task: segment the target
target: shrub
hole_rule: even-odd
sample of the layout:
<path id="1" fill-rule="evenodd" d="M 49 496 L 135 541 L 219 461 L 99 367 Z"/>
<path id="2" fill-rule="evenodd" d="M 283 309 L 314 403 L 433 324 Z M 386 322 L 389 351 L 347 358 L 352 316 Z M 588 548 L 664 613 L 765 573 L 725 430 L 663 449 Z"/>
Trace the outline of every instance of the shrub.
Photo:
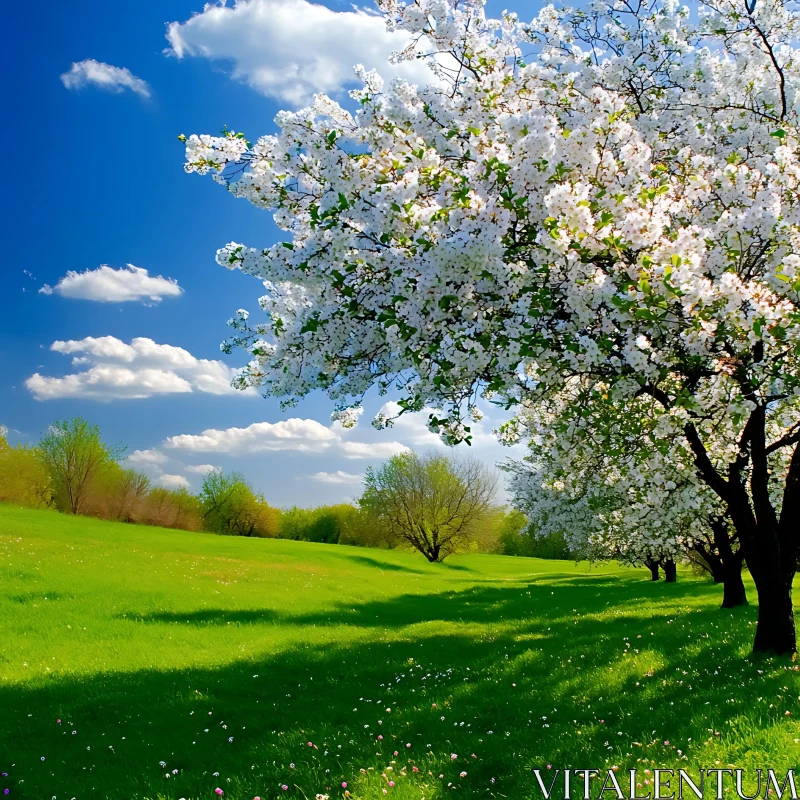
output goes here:
<path id="1" fill-rule="evenodd" d="M 279 511 L 268 504 L 263 496 L 255 493 L 250 485 L 240 473 L 234 472 L 227 474 L 216 468 L 205 475 L 200 495 L 200 500 L 205 527 L 210 531 L 221 534 L 266 537 L 275 537 L 279 535 Z"/>
<path id="2" fill-rule="evenodd" d="M 150 480 L 144 473 L 131 469 L 125 469 L 114 462 L 109 462 L 98 471 L 87 488 L 81 506 L 81 514 L 126 522 L 140 522 L 150 487 Z"/>
<path id="3" fill-rule="evenodd" d="M 4 434 L 0 433 L 0 502 L 10 502 L 32 507 L 45 506 L 51 504 L 52 494 L 48 472 L 35 448 L 22 445 L 10 446 Z"/>
<path id="4" fill-rule="evenodd" d="M 386 536 L 380 534 L 380 524 L 378 519 L 368 511 L 347 503 L 306 509 L 295 506 L 280 512 L 279 537 L 285 539 L 335 544 L 382 547 L 388 546 Z"/>
<path id="5" fill-rule="evenodd" d="M 194 531 L 200 531 L 204 529 L 203 511 L 200 499 L 185 489 L 172 490 L 161 487 L 155 487 L 150 490 L 142 505 L 139 522 L 156 526 Z"/>
<path id="6" fill-rule="evenodd" d="M 536 535 L 535 523 L 530 523 L 524 513 L 516 509 L 508 510 L 499 522 L 498 537 L 498 548 L 495 552 L 510 556 L 531 557 L 546 559 L 571 559 L 576 556 L 570 550 L 563 535 L 559 533 L 553 533 L 543 537 Z"/>

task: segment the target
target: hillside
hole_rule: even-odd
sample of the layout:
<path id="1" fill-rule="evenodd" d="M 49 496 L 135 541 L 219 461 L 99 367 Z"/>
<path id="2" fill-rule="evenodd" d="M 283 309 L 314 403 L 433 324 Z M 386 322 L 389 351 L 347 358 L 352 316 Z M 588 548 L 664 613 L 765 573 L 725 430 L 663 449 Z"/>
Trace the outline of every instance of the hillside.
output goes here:
<path id="1" fill-rule="evenodd" d="M 786 768 L 797 765 L 800 739 L 800 674 L 785 660 L 754 662 L 748 658 L 756 609 L 720 611 L 721 588 L 682 572 L 678 584 L 650 583 L 646 570 L 480 555 L 458 556 L 436 566 L 407 553 L 272 540 L 254 540 L 140 527 L 0 506 L 0 772 L 12 798 L 211 798 L 219 787 L 227 798 L 357 797 L 438 798 L 449 794 L 520 798 L 532 792 L 531 768 L 566 767 L 725 766 Z"/>

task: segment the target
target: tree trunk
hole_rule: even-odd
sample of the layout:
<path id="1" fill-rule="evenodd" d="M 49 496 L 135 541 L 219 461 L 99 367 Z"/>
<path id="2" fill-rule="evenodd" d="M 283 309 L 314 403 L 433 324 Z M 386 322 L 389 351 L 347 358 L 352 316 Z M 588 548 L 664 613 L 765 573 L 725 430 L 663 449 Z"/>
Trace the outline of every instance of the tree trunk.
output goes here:
<path id="1" fill-rule="evenodd" d="M 651 581 L 659 581 L 659 568 L 660 562 L 648 559 L 644 564 L 650 569 L 651 575 Z"/>
<path id="2" fill-rule="evenodd" d="M 797 646 L 791 590 L 783 581 L 774 580 L 761 587 L 757 583 L 759 605 L 757 626 L 754 647 L 754 652 L 784 654 L 795 654 Z"/>
<path id="3" fill-rule="evenodd" d="M 664 561 L 663 565 L 665 576 L 665 581 L 669 583 L 670 582 L 677 582 L 677 569 L 676 564 L 673 559 L 668 559 Z"/>
<path id="4" fill-rule="evenodd" d="M 700 475 L 727 505 L 748 567 L 756 585 L 759 605 L 758 619 L 753 650 L 757 653 L 795 654 L 797 645 L 792 602 L 792 581 L 797 567 L 796 560 L 799 534 L 796 522 L 800 503 L 796 489 L 800 484 L 800 444 L 796 445 L 784 488 L 784 503 L 780 523 L 770 501 L 768 451 L 765 439 L 765 405 L 757 405 L 744 428 L 739 443 L 740 455 L 728 465 L 727 476 L 723 477 L 713 464 L 694 424 L 688 422 L 684 430 Z M 743 472 L 749 461 L 751 468 L 749 497 Z M 754 353 L 754 362 L 761 361 L 764 346 L 759 342 Z"/>
<path id="5" fill-rule="evenodd" d="M 753 525 L 744 536 L 740 537 L 743 541 L 745 559 L 756 586 L 758 601 L 758 617 L 753 650 L 757 653 L 770 653 L 790 655 L 796 653 L 796 638 L 792 600 L 791 581 L 787 582 L 780 568 L 780 551 L 775 531 L 765 530 L 766 526 Z"/>
<path id="6" fill-rule="evenodd" d="M 720 584 L 725 582 L 725 572 L 724 567 L 720 559 L 716 558 L 717 559 L 707 559 L 707 562 L 711 570 L 711 574 L 714 584 Z"/>
<path id="7" fill-rule="evenodd" d="M 769 653 L 790 655 L 796 653 L 796 636 L 792 600 L 792 586 L 781 571 L 780 552 L 776 531 L 770 530 L 765 526 L 753 525 L 742 538 L 745 544 L 745 559 L 756 586 L 758 598 L 758 617 L 753 650 L 757 653 Z"/>
<path id="8" fill-rule="evenodd" d="M 748 604 L 745 588 L 742 576 L 742 568 L 740 560 L 735 560 L 735 563 L 724 565 L 723 586 L 723 597 L 722 608 L 734 608 Z"/>
<path id="9" fill-rule="evenodd" d="M 724 518 L 715 518 L 710 521 L 715 545 L 719 553 L 719 564 L 723 585 L 723 597 L 722 608 L 734 608 L 748 603 L 742 576 L 742 565 L 743 561 L 741 552 L 733 552 L 729 528 Z"/>

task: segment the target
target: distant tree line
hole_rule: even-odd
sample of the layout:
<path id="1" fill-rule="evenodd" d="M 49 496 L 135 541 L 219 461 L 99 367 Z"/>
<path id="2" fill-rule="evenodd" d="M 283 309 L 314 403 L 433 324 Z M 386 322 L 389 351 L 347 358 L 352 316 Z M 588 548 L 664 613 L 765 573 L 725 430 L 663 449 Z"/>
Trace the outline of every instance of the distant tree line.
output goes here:
<path id="1" fill-rule="evenodd" d="M 550 558 L 571 558 L 564 541 L 541 540 L 534 535 L 523 513 L 495 505 L 496 473 L 478 461 L 434 453 L 402 453 L 378 468 L 366 470 L 363 496 L 356 502 L 307 508 L 295 507 L 280 509 L 271 505 L 240 472 L 208 471 L 198 493 L 155 486 L 144 472 L 124 466 L 125 447 L 105 442 L 98 427 L 79 417 L 53 422 L 36 446 L 8 444 L 7 431 L 0 426 L 0 502 L 56 509 L 64 513 L 171 528 L 228 535 L 374 547 L 416 549 L 431 561 L 440 561 L 455 552 L 478 552 Z"/>

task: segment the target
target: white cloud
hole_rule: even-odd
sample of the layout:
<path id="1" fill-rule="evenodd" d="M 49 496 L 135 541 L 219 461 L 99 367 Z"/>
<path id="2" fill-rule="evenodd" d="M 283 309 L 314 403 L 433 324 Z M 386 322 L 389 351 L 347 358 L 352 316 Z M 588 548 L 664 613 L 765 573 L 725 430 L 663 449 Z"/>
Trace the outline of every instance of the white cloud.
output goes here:
<path id="1" fill-rule="evenodd" d="M 49 349 L 67 355 L 73 355 L 72 366 L 89 368 L 61 377 L 49 377 L 36 373 L 26 380 L 25 385 L 36 399 L 43 400 L 70 397 L 102 400 L 146 398 L 157 395 L 199 392 L 218 395 L 233 394 L 258 395 L 254 388 L 243 392 L 232 388 L 230 383 L 236 372 L 221 361 L 198 359 L 182 348 L 157 343 L 148 338 L 136 337 L 128 344 L 114 337 L 106 336 L 54 342 Z"/>
<path id="2" fill-rule="evenodd" d="M 159 468 L 169 460 L 167 456 L 161 452 L 155 449 L 137 450 L 127 456 L 127 461 L 134 466 L 145 467 L 151 467 Z"/>
<path id="3" fill-rule="evenodd" d="M 120 93 L 127 88 L 144 98 L 149 98 L 151 94 L 150 88 L 147 82 L 133 75 L 129 69 L 118 67 L 92 59 L 86 59 L 79 62 L 73 62 L 70 70 L 62 74 L 60 78 L 63 84 L 67 89 L 76 90 L 90 85 L 100 89 Z"/>
<path id="4" fill-rule="evenodd" d="M 46 284 L 38 291 L 43 294 L 48 295 L 55 293 L 68 298 L 107 302 L 128 302 L 132 301 L 158 303 L 165 297 L 179 296 L 183 291 L 175 280 L 158 276 L 150 276 L 146 269 L 128 263 L 127 268 L 114 269 L 105 264 L 95 269 L 82 272 L 69 271 L 53 288 Z"/>
<path id="5" fill-rule="evenodd" d="M 186 470 L 196 474 L 205 475 L 210 472 L 218 468 L 213 465 L 209 464 L 202 464 L 198 465 L 192 465 L 186 466 Z"/>
<path id="6" fill-rule="evenodd" d="M 409 40 L 407 33 L 387 31 L 383 17 L 359 9 L 337 12 L 305 0 L 235 0 L 233 6 L 207 3 L 203 10 L 184 22 L 173 22 L 168 26 L 167 36 L 170 46 L 165 52 L 180 58 L 192 56 L 233 63 L 233 76 L 262 94 L 296 106 L 309 102 L 315 93 L 334 94 L 355 83 L 353 69 L 356 64 L 363 64 L 367 70 L 375 68 L 386 81 L 400 76 L 412 83 L 427 84 L 434 80 L 433 73 L 419 60 L 394 65 L 388 62 L 390 55 L 405 48 Z"/>
<path id="7" fill-rule="evenodd" d="M 176 474 L 163 474 L 158 478 L 156 482 L 163 487 L 170 489 L 190 488 L 190 483 L 184 476 Z"/>
<path id="8" fill-rule="evenodd" d="M 362 482 L 363 478 L 363 474 L 352 474 L 340 470 L 335 472 L 318 472 L 310 476 L 313 480 L 329 484 L 357 484 Z"/>
<path id="9" fill-rule="evenodd" d="M 340 439 L 333 431 L 315 420 L 291 418 L 274 423 L 263 422 L 252 424 L 245 428 L 232 427 L 224 430 L 209 429 L 198 435 L 187 434 L 170 437 L 165 442 L 166 446 L 197 452 L 237 453 L 288 450 L 311 452 L 328 447 Z"/>
<path id="10" fill-rule="evenodd" d="M 348 458 L 366 458 L 383 459 L 408 449 L 397 441 L 372 443 L 346 441 L 333 426 L 328 427 L 312 419 L 291 418 L 274 423 L 264 422 L 254 423 L 245 428 L 209 429 L 197 435 L 186 434 L 169 437 L 164 446 L 196 452 L 238 454 L 274 451 L 293 451 L 319 454 L 323 452 Z"/>
<path id="11" fill-rule="evenodd" d="M 427 424 L 429 415 L 433 409 L 425 409 L 415 413 L 405 413 L 394 420 L 390 428 L 392 433 L 413 447 L 429 447 L 444 446 L 439 436 L 428 429 Z M 384 404 L 379 410 L 378 414 L 390 418 L 397 416 L 401 412 L 401 407 L 397 402 L 391 401 Z"/>
<path id="12" fill-rule="evenodd" d="M 370 458 L 380 460 L 388 459 L 397 454 L 405 451 L 409 448 L 405 445 L 397 441 L 362 442 L 342 441 L 340 447 L 342 455 L 347 458 Z"/>

